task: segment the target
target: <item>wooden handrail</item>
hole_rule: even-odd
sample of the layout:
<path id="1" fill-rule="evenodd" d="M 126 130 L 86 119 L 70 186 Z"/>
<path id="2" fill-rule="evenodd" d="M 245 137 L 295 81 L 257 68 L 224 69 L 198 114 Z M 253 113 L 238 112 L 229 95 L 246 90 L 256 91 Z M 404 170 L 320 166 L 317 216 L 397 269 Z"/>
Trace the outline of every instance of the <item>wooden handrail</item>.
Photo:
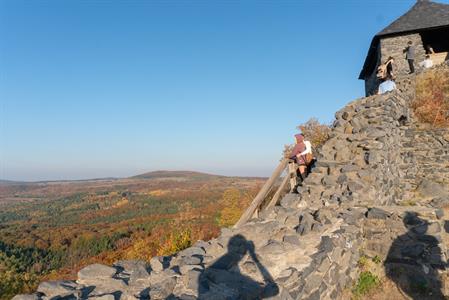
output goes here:
<path id="1" fill-rule="evenodd" d="M 271 189 L 273 185 L 282 173 L 286 167 L 289 161 L 288 159 L 284 158 L 279 164 L 271 176 L 263 186 L 250 205 L 240 218 L 238 222 L 234 226 L 234 228 L 238 228 L 247 222 L 253 215 L 262 203 Z"/>
<path id="2" fill-rule="evenodd" d="M 276 205 L 278 202 L 281 196 L 282 192 L 285 188 L 289 181 L 289 174 L 286 174 L 283 180 L 278 189 L 274 195 L 272 199 L 266 207 L 266 209 L 267 209 Z"/>

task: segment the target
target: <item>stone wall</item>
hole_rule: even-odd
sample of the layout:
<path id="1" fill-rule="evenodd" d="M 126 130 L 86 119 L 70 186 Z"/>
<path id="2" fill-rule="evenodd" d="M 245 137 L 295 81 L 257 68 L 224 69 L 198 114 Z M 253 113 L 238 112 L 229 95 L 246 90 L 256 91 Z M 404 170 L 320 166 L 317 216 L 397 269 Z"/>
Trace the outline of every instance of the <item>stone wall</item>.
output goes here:
<path id="1" fill-rule="evenodd" d="M 414 89 L 415 75 L 406 75 L 398 79 L 398 90 L 388 94 L 363 98 L 350 103 L 337 113 L 330 139 L 323 146 L 314 171 L 305 181 L 306 187 L 301 190 L 300 198 L 317 207 L 324 205 L 382 205 L 406 202 L 416 202 L 416 197 L 423 201 L 425 197 L 429 202 L 449 193 L 449 129 L 432 129 L 415 121 L 410 106 L 415 94 Z"/>
<path id="2" fill-rule="evenodd" d="M 363 233 L 364 241 L 362 247 L 361 255 L 382 262 L 384 267 L 381 276 L 395 282 L 401 289 L 405 293 L 413 299 L 444 299 L 443 295 L 449 295 L 449 274 L 446 269 L 449 256 L 449 237 L 447 223 L 449 209 L 448 202 L 443 208 L 435 209 L 424 207 L 392 206 L 378 208 L 375 215 L 363 221 Z"/>
<path id="3" fill-rule="evenodd" d="M 408 99 L 404 99 L 400 91 L 384 95 L 374 96 L 360 99 L 349 104 L 336 113 L 336 118 L 330 139 L 323 146 L 314 171 L 305 181 L 306 187 L 300 192 L 300 198 L 317 207 L 324 205 L 338 206 L 345 205 L 379 205 L 392 204 L 402 192 L 398 187 L 401 176 L 401 171 L 398 166 L 403 163 L 398 142 L 404 134 L 410 121 L 411 112 L 408 107 Z"/>
<path id="4" fill-rule="evenodd" d="M 445 195 L 449 195 L 449 130 L 445 129 L 430 129 L 423 125 L 422 127 L 410 128 L 406 131 L 402 141 L 401 155 L 404 159 L 404 163 L 399 166 L 402 170 L 402 178 L 400 184 L 401 188 L 404 190 L 403 199 L 408 199 L 412 202 L 416 202 L 418 198 L 421 203 L 426 200 L 436 202 L 441 197 Z"/>

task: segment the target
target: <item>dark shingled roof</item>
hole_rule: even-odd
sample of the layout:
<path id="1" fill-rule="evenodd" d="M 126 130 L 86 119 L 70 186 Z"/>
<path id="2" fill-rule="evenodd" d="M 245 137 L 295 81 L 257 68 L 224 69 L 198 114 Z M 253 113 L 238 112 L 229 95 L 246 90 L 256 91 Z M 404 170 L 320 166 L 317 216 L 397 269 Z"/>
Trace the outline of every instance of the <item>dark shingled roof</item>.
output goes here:
<path id="1" fill-rule="evenodd" d="M 449 25 L 449 5 L 445 4 L 437 3 L 426 0 L 418 0 L 414 6 L 406 13 L 393 22 L 376 35 L 381 36 L 405 32 L 444 26 Z"/>
<path id="2" fill-rule="evenodd" d="M 372 62 L 375 58 L 379 40 L 381 37 L 399 35 L 402 33 L 415 32 L 427 29 L 449 26 L 449 5 L 432 2 L 428 0 L 418 0 L 412 8 L 407 12 L 377 34 L 374 37 L 372 41 L 362 70 L 358 78 L 363 80 Z"/>

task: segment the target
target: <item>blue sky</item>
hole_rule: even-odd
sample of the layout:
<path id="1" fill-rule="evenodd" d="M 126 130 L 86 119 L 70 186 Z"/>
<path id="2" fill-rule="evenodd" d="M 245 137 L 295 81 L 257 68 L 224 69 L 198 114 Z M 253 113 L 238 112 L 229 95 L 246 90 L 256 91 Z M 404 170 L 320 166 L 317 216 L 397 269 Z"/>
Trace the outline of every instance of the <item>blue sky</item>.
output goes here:
<path id="1" fill-rule="evenodd" d="M 44 1 L 0 0 L 0 178 L 14 180 L 48 180 L 127 176 L 158 169 L 179 170 L 195 170 L 227 175 L 269 175 L 277 163 L 284 145 L 291 142 L 296 126 L 313 116 L 330 123 L 336 111 L 350 101 L 363 95 L 363 83 L 357 79 L 372 36 L 412 6 L 414 1 L 128 1 Z"/>

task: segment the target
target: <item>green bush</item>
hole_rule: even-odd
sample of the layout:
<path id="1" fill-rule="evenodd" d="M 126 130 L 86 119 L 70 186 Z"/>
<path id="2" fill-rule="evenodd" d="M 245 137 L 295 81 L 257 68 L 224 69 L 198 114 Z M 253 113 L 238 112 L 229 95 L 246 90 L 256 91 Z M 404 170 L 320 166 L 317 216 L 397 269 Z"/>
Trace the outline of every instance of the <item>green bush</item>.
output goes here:
<path id="1" fill-rule="evenodd" d="M 379 264 L 382 262 L 381 258 L 377 255 L 373 257 L 372 260 L 374 263 Z"/>
<path id="2" fill-rule="evenodd" d="M 10 245 L 0 241 L 0 299 L 10 299 L 16 294 L 23 292 L 28 292 L 35 289 L 39 281 L 39 275 L 44 274 L 49 271 L 60 267 L 63 256 L 58 252 L 53 252 L 36 248 L 28 247 L 21 247 Z"/>
<path id="3" fill-rule="evenodd" d="M 375 288 L 380 284 L 380 282 L 379 278 L 375 275 L 368 271 L 365 271 L 360 274 L 357 283 L 353 290 L 354 295 L 358 296 L 365 295 L 371 291 Z"/>

